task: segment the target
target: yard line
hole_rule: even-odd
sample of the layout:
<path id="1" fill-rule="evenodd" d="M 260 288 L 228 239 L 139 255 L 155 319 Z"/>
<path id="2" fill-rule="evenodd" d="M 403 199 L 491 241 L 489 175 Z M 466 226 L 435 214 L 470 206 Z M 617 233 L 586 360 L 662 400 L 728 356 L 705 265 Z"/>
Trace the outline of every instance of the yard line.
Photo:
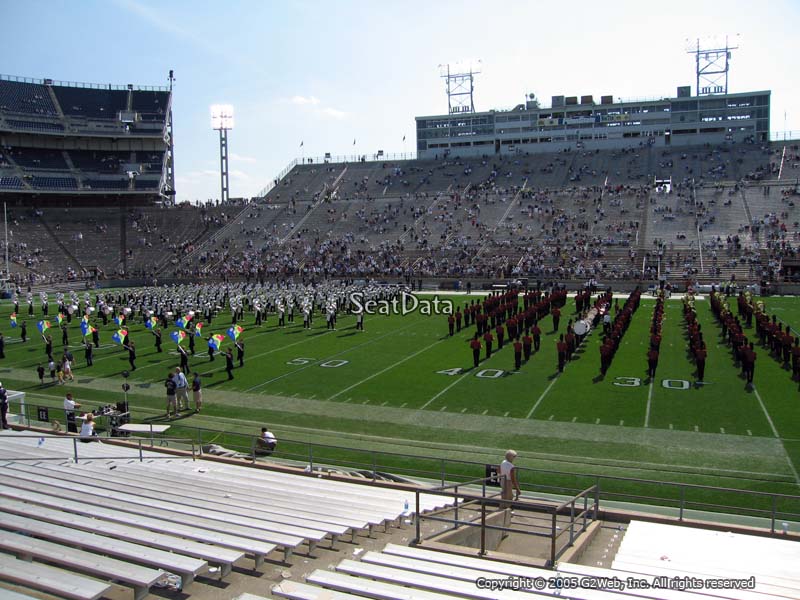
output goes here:
<path id="1" fill-rule="evenodd" d="M 645 429 L 649 427 L 649 423 L 651 404 L 653 389 L 653 382 L 651 377 L 648 395 L 644 425 Z"/>
<path id="2" fill-rule="evenodd" d="M 747 431 L 746 429 L 748 436 L 752 436 L 752 431 L 748 429 Z"/>
<path id="3" fill-rule="evenodd" d="M 725 428 L 721 427 L 720 426 L 720 431 L 723 435 L 724 434 L 726 433 Z"/>
<path id="4" fill-rule="evenodd" d="M 509 413 L 507 410 L 504 414 L 504 417 L 506 417 L 510 414 Z"/>
<path id="5" fill-rule="evenodd" d="M 784 450 L 784 454 L 798 486 L 800 486 L 800 477 L 789 455 L 786 451 L 785 447 L 773 422 L 762 399 L 754 385 L 753 387 L 753 391 L 767 419 L 773 432 L 775 438 L 779 440 Z"/>
<path id="6" fill-rule="evenodd" d="M 624 420 L 620 420 L 619 424 L 620 426 L 624 426 Z"/>
<path id="7" fill-rule="evenodd" d="M 352 351 L 364 346 L 378 341 L 390 335 L 394 334 L 419 324 L 418 322 L 398 330 L 392 330 L 384 334 L 356 345 L 352 347 L 324 358 L 318 361 L 310 363 L 298 369 L 270 379 L 262 383 L 251 387 L 244 391 L 247 392 L 257 389 L 273 382 L 295 374 L 313 366 L 316 366 L 322 363 Z M 288 347 L 284 345 L 281 349 Z M 278 349 L 272 350 L 277 351 Z"/>
<path id="8" fill-rule="evenodd" d="M 463 374 L 452 383 L 447 386 L 435 395 L 422 406 L 420 407 L 420 411 L 426 408 L 439 397 L 442 395 L 462 380 L 470 374 L 469 372 L 466 372 Z"/>
<path id="9" fill-rule="evenodd" d="M 699 428 L 696 424 L 694 427 L 694 431 L 697 432 L 699 432 Z"/>
<path id="10" fill-rule="evenodd" d="M 552 415 L 552 413 L 548 419 L 550 421 L 552 421 L 553 420 L 555 415 Z"/>
<path id="11" fill-rule="evenodd" d="M 448 407 L 445 406 L 442 406 L 440 409 L 440 412 L 446 411 L 444 410 Z"/>
<path id="12" fill-rule="evenodd" d="M 559 376 L 557 375 L 551 382 L 541 395 L 537 401 L 533 406 L 527 415 L 525 419 L 529 419 L 538 407 L 544 398 L 553 386 L 558 380 Z"/>
<path id="13" fill-rule="evenodd" d="M 780 438 L 779 434 L 764 404 L 760 395 L 755 387 L 753 385 L 753 390 L 755 395 L 768 422 L 772 430 L 773 434 L 775 438 Z"/>
<path id="14" fill-rule="evenodd" d="M 600 418 L 596 418 L 595 424 L 599 424 L 600 422 Z"/>
<path id="15" fill-rule="evenodd" d="M 347 387 L 328 398 L 328 400 L 332 400 L 338 396 L 378 376 L 400 365 L 439 344 L 445 340 L 441 339 L 414 353 L 373 374 Z"/>
<path id="16" fill-rule="evenodd" d="M 486 409 L 481 413 L 484 415 L 486 415 L 488 413 L 488 409 Z"/>
<path id="17" fill-rule="evenodd" d="M 572 420 L 573 423 L 577 421 L 577 417 L 573 417 Z"/>
<path id="18" fill-rule="evenodd" d="M 461 413 L 465 413 L 467 410 L 467 408 L 462 408 Z"/>

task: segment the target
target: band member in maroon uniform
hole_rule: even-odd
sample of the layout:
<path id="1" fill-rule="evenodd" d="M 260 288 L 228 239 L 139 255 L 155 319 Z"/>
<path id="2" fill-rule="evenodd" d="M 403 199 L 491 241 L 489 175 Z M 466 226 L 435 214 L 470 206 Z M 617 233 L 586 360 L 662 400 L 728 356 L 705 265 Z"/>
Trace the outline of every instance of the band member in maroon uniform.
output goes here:
<path id="1" fill-rule="evenodd" d="M 478 338 L 477 332 L 470 341 L 470 346 L 473 353 L 473 357 L 474 367 L 478 367 L 480 359 L 481 342 Z"/>
<path id="2" fill-rule="evenodd" d="M 523 351 L 526 362 L 530 359 L 533 340 L 528 330 L 526 330 L 524 335 L 522 339 L 523 347 Z"/>
<path id="3" fill-rule="evenodd" d="M 455 319 L 454 317 L 451 313 L 447 318 L 448 323 L 449 335 L 451 338 L 454 334 L 455 324 Z"/>
<path id="4" fill-rule="evenodd" d="M 541 334 L 541 330 L 538 325 L 538 321 L 534 321 L 532 331 L 533 341 L 534 347 L 534 351 L 538 352 L 540 348 Z"/>
<path id="5" fill-rule="evenodd" d="M 560 309 L 556 306 L 551 311 L 553 326 L 553 331 L 558 332 L 561 313 Z"/>
<path id="6" fill-rule="evenodd" d="M 651 348 L 647 353 L 648 363 L 648 377 L 652 380 L 655 376 L 658 364 L 659 352 L 655 348 Z"/>
<path id="7" fill-rule="evenodd" d="M 486 348 L 486 358 L 488 359 L 491 357 L 492 351 L 493 336 L 489 330 L 487 330 L 483 337 Z"/>
<path id="8" fill-rule="evenodd" d="M 462 313 L 460 308 L 457 308 L 455 315 L 456 329 L 457 333 L 461 331 L 462 323 Z"/>
<path id="9" fill-rule="evenodd" d="M 704 381 L 704 375 L 707 353 L 706 348 L 704 343 L 703 345 L 697 348 L 694 353 L 695 355 L 695 360 L 697 368 L 697 381 Z"/>
<path id="10" fill-rule="evenodd" d="M 498 350 L 503 348 L 504 336 L 504 329 L 502 325 L 503 324 L 498 324 L 495 330 L 497 336 L 498 344 Z"/>
<path id="11" fill-rule="evenodd" d="M 567 355 L 567 344 L 564 340 L 564 336 L 565 335 L 561 334 L 557 343 L 558 369 L 559 373 L 563 372 L 566 359 Z"/>
<path id="12" fill-rule="evenodd" d="M 522 353 L 523 346 L 518 337 L 513 343 L 515 363 L 515 369 L 519 370 L 521 366 Z"/>

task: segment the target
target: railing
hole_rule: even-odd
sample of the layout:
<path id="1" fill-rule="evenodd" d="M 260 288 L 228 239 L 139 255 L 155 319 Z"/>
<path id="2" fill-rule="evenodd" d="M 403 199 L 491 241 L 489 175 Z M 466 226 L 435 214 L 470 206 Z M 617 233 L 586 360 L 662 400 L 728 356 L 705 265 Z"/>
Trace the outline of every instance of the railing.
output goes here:
<path id="1" fill-rule="evenodd" d="M 681 521 L 703 512 L 714 513 L 717 520 L 739 523 L 746 519 L 755 526 L 775 532 L 783 521 L 792 522 L 794 527 L 800 524 L 800 495 L 658 480 L 537 468 L 517 467 L 519 481 L 526 496 L 533 494 L 560 501 L 596 485 L 599 497 L 607 506 L 611 503 L 624 504 L 627 509 L 651 506 L 654 512 Z M 335 471 L 358 471 L 361 476 L 373 481 L 384 479 L 409 482 L 413 478 L 436 482 L 440 486 L 477 479 L 485 475 L 486 464 L 472 461 L 320 443 L 299 439 L 281 438 L 275 451 L 270 453 L 269 460 L 303 468 L 310 473 L 326 468 Z M 173 421 L 169 432 L 205 453 L 204 445 L 215 443 L 239 453 L 241 458 L 255 463 L 258 459 L 256 434 L 184 425 Z M 784 480 L 749 478 L 749 485 L 783 485 L 792 490 L 797 489 L 796 481 L 788 475 Z M 26 405 L 23 420 L 29 424 L 38 422 L 27 413 L 36 414 L 34 405 Z M 577 458 L 573 461 L 577 467 L 585 465 L 585 460 Z M 12 397 L 9 402 L 13 406 L 18 404 Z M 59 406 L 49 410 L 64 410 Z M 735 516 L 726 520 L 725 514 Z"/>
<path id="2" fill-rule="evenodd" d="M 97 435 L 90 438 L 75 436 L 68 438 L 64 435 L 20 435 L 8 434 L 2 436 L 2 439 L 11 438 L 20 438 L 26 440 L 38 439 L 38 446 L 43 447 L 48 439 L 56 439 L 60 440 L 71 439 L 73 447 L 71 459 L 77 465 L 81 459 L 79 449 L 84 445 L 102 440 Z M 193 440 L 189 440 L 182 438 L 156 438 L 152 436 L 150 438 L 139 437 L 128 440 L 137 446 L 139 463 L 144 461 L 144 452 L 149 439 L 149 448 L 153 448 L 156 440 L 161 443 L 171 441 L 190 445 L 193 461 L 199 453 Z M 0 460 L 27 461 L 65 461 L 65 456 L 49 456 L 21 457 L 12 455 L 4 456 L 0 451 Z M 131 454 L 120 453 L 112 456 L 99 456 L 92 454 L 86 456 L 86 460 L 114 460 L 131 459 Z M 147 455 L 147 459 L 175 459 L 175 455 L 167 454 L 162 456 L 156 455 Z M 104 445 L 104 449 L 112 446 Z M 116 438 L 121 440 L 124 438 Z"/>
<path id="3" fill-rule="evenodd" d="M 499 493 L 487 493 L 487 487 L 503 483 L 504 475 L 497 480 L 490 477 L 477 479 L 459 484 L 446 485 L 433 489 L 422 489 L 415 492 L 415 505 L 416 523 L 415 544 L 422 543 L 421 521 L 432 521 L 446 524 L 444 532 L 436 531 L 428 535 L 426 539 L 465 527 L 480 528 L 479 555 L 487 555 L 487 531 L 498 531 L 504 534 L 518 534 L 549 539 L 549 566 L 553 565 L 566 549 L 572 546 L 579 535 L 587 530 L 590 524 L 598 519 L 599 503 L 599 486 L 593 486 L 560 503 L 544 503 L 537 501 L 515 501 L 498 499 Z M 487 508 L 498 508 L 492 514 L 501 514 L 498 510 L 513 509 L 517 517 L 527 512 L 549 515 L 543 519 L 549 523 L 545 526 L 529 525 L 535 529 L 545 529 L 541 531 L 487 524 Z M 422 514 L 420 494 L 447 497 L 449 507 Z M 480 515 L 480 521 L 461 519 L 459 514 L 477 505 Z M 558 543 L 566 533 L 570 536 L 566 542 Z M 559 521 L 559 517 L 568 517 L 567 523 Z M 452 517 L 442 516 L 451 513 Z M 505 513 L 509 518 L 511 513 Z"/>
<path id="4" fill-rule="evenodd" d="M 129 85 L 98 84 L 96 83 L 74 82 L 46 79 L 41 79 L 8 75 L 0 74 L 0 80 L 42 85 L 46 84 L 57 86 L 73 87 L 91 89 L 111 90 L 126 91 L 130 89 L 133 91 L 169 91 L 169 87 L 165 86 L 146 86 L 132 85 L 129 89 Z"/>

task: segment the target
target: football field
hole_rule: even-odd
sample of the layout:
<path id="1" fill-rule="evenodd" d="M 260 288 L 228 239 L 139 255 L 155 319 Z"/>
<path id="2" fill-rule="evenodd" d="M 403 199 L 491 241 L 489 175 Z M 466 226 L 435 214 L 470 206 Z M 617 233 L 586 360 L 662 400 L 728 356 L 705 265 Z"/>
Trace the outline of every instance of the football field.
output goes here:
<path id="1" fill-rule="evenodd" d="M 210 362 L 204 338 L 196 338 L 196 355 L 190 359 L 191 370 L 202 374 L 206 402 L 201 413 L 172 421 L 174 435 L 198 426 L 254 435 L 265 422 L 290 449 L 292 440 L 421 456 L 439 457 L 479 462 L 498 462 L 506 447 L 518 450 L 520 466 L 576 475 L 546 477 L 529 483 L 558 482 L 575 487 L 592 484 L 592 475 L 620 477 L 619 490 L 641 490 L 623 477 L 800 495 L 800 407 L 797 380 L 758 343 L 754 387 L 748 389 L 704 297 L 695 304 L 708 349 L 705 381 L 696 385 L 696 370 L 689 357 L 680 299 L 666 301 L 657 377 L 648 380 L 646 356 L 654 299 L 643 298 L 605 377 L 599 377 L 599 331 L 592 332 L 561 375 L 557 371 L 555 342 L 575 308 L 570 296 L 557 333 L 549 316 L 542 321 L 542 348 L 515 371 L 513 350 L 508 342 L 473 368 L 469 343 L 474 325 L 449 337 L 446 316 L 420 314 L 365 317 L 365 332 L 356 331 L 354 316 L 340 315 L 336 330 L 327 330 L 323 316 L 316 314 L 311 329 L 303 329 L 301 319 L 277 328 L 274 314 L 259 328 L 250 314 L 244 319 L 245 367 L 233 369 L 234 380 L 228 381 L 222 355 Z M 0 364 L 4 387 L 27 392 L 28 403 L 57 407 L 68 390 L 88 408 L 122 399 L 122 372 L 129 369 L 127 352 L 111 341 L 118 326 L 97 324 L 101 342 L 92 367 L 85 367 L 78 320 L 69 325 L 70 347 L 75 356 L 75 382 L 39 384 L 36 367 L 47 362 L 36 322 L 43 318 L 37 303 L 35 316 L 18 315 L 18 322 L 27 321 L 29 341 L 21 343 L 18 328 L 10 328 L 10 303 L 1 305 L 0 329 L 6 336 L 6 357 Z M 164 331 L 163 353 L 156 353 L 151 332 L 135 319 L 126 325 L 138 348 L 137 369 L 130 374 L 130 400 L 134 421 L 163 416 L 165 401 L 164 377 L 179 363 L 170 328 Z M 792 298 L 765 298 L 767 312 L 792 325 L 800 323 L 800 302 Z M 232 322 L 226 312 L 204 327 L 204 334 L 225 332 Z M 55 358 L 62 355 L 61 334 L 50 314 Z M 396 465 L 412 466 L 415 459 L 397 457 Z M 457 306 L 474 297 L 451 296 Z M 228 336 L 222 348 L 233 346 Z"/>

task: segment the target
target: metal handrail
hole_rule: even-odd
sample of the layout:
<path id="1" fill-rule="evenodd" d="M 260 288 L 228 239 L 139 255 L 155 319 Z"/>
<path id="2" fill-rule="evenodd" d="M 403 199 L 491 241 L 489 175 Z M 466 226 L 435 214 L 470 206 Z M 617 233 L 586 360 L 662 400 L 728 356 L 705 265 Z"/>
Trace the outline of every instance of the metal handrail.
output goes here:
<path id="1" fill-rule="evenodd" d="M 800 521 L 800 495 L 688 483 L 653 480 L 613 475 L 602 475 L 517 466 L 517 471 L 524 489 L 542 494 L 570 495 L 582 492 L 559 483 L 559 479 L 592 481 L 600 496 L 606 501 L 646 503 L 676 509 L 678 519 L 683 521 L 687 510 L 704 510 L 759 517 L 770 519 L 772 531 L 778 517 Z M 351 447 L 282 437 L 271 455 L 271 460 L 299 462 L 311 473 L 321 463 L 328 465 L 361 470 L 372 475 L 372 481 L 377 481 L 379 472 L 385 471 L 401 475 L 438 480 L 443 488 L 472 485 L 481 480 L 463 475 L 469 472 L 484 471 L 485 463 L 457 459 Z M 224 435 L 240 440 L 235 443 L 224 440 L 230 448 L 241 452 L 256 463 L 255 443 L 256 435 L 237 432 L 180 425 L 173 425 L 186 431 L 188 440 L 200 447 L 210 439 Z M 692 494 L 701 492 L 734 496 L 741 500 L 725 499 L 726 504 L 715 498 L 703 502 L 693 499 Z M 337 457 L 327 461 L 319 455 L 326 450 L 356 454 L 352 461 Z M 399 461 L 393 459 L 412 459 L 437 466 L 413 468 L 396 466 Z M 638 493 L 614 489 L 613 484 L 630 484 L 639 488 Z M 659 494 L 643 493 L 642 486 L 658 487 Z M 36 408 L 28 404 L 25 408 L 25 418 L 30 426 L 29 411 Z M 778 508 L 779 503 L 783 507 L 791 505 L 792 509 Z M 11 404 L 19 403 L 12 397 Z M 427 493 L 436 493 L 434 488 Z"/>
<path id="2" fill-rule="evenodd" d="M 4 458 L 0 453 L 0 460 L 11 461 L 58 461 L 71 460 L 76 464 L 80 463 L 79 442 L 88 444 L 110 438 L 102 438 L 95 436 L 88 438 L 79 436 L 61 435 L 32 435 L 6 434 L 2 438 L 19 438 L 28 440 L 39 439 L 39 448 L 46 439 L 71 439 L 73 444 L 72 456 L 68 458 L 61 456 L 19 457 L 12 456 Z M 113 438 L 118 441 L 129 442 L 135 441 L 139 456 L 139 462 L 143 462 L 145 445 L 149 439 L 149 448 L 153 448 L 156 440 L 160 442 L 176 442 L 190 445 L 192 460 L 196 460 L 198 453 L 194 440 L 184 438 L 153 437 L 139 437 L 131 439 Z M 116 456 L 89 456 L 89 460 L 107 460 L 128 459 L 132 458 L 129 454 Z M 148 459 L 175 459 L 173 454 L 162 456 L 148 456 Z"/>

